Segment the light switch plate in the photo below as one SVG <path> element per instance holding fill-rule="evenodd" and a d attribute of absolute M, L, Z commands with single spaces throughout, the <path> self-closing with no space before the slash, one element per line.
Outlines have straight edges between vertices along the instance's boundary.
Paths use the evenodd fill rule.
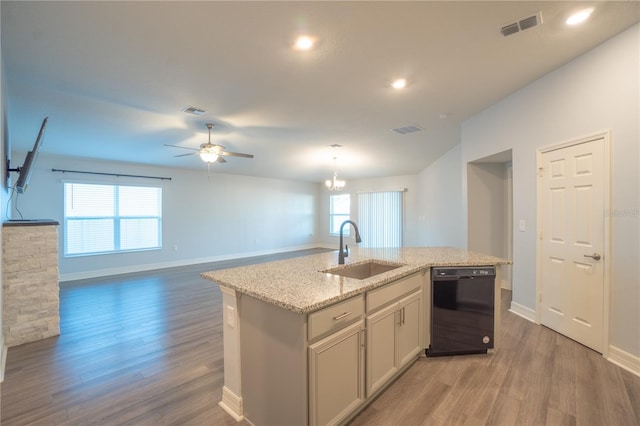
<path fill-rule="evenodd" d="M 526 223 L 524 219 L 520 219 L 519 222 L 519 230 L 520 232 L 524 232 L 526 229 Z"/>

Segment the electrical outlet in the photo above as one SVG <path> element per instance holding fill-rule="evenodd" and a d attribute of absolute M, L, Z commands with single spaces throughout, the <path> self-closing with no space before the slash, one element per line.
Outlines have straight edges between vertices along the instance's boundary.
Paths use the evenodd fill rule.
<path fill-rule="evenodd" d="M 178 246 L 177 244 L 173 244 L 172 249 L 174 252 L 178 251 Z"/>
<path fill-rule="evenodd" d="M 526 229 L 526 223 L 524 219 L 520 219 L 519 224 L 519 230 L 520 232 L 524 232 Z"/>

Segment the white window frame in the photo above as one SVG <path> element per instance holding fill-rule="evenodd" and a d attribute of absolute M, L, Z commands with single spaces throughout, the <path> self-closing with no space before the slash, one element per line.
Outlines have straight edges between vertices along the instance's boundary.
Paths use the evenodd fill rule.
<path fill-rule="evenodd" d="M 162 227 L 162 187 L 155 185 L 146 185 L 122 183 L 118 183 L 87 181 L 77 181 L 63 181 L 63 198 L 64 234 L 64 257 L 79 257 L 120 253 L 160 250 L 163 248 Z M 105 186 L 114 188 L 114 214 L 106 216 L 77 216 L 67 217 L 66 202 L 67 184 Z M 113 220 L 113 240 L 114 246 L 113 250 L 105 250 L 88 252 L 68 253 L 68 236 L 69 222 L 84 220 L 102 220 L 109 219 Z M 118 211 L 119 203 L 119 189 L 123 187 L 155 188 L 160 191 L 158 199 L 159 207 L 158 216 L 148 215 L 120 215 Z M 121 249 L 121 221 L 130 219 L 153 219 L 157 220 L 157 236 L 158 234 L 157 246 L 131 249 Z"/>
<path fill-rule="evenodd" d="M 330 194 L 329 201 L 329 232 L 330 236 L 339 236 L 339 232 L 333 232 L 333 223 L 336 218 L 341 217 L 340 224 L 346 220 L 350 220 L 351 216 L 351 194 L 347 193 L 340 193 L 338 194 Z M 333 197 L 338 197 L 340 196 L 344 196 L 348 197 L 349 201 L 349 214 L 341 213 L 334 213 L 334 206 Z M 350 227 L 346 227 L 343 231 L 343 236 L 350 236 Z"/>

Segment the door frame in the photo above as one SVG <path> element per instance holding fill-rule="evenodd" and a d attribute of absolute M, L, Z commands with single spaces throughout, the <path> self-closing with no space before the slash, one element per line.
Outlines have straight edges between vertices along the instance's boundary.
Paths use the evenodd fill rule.
<path fill-rule="evenodd" d="M 603 184 L 604 202 L 604 245 L 602 250 L 603 254 L 603 330 L 602 353 L 603 357 L 608 358 L 609 346 L 610 302 L 611 242 L 611 216 L 610 212 L 611 186 L 611 130 L 606 130 L 601 132 L 573 140 L 541 147 L 537 149 L 536 154 L 536 243 L 536 323 L 541 324 L 542 273 L 543 269 L 542 254 L 542 233 L 543 217 L 542 204 L 543 198 L 541 170 L 543 166 L 542 161 L 543 154 L 552 151 L 578 145 L 603 138 L 604 148 Z"/>

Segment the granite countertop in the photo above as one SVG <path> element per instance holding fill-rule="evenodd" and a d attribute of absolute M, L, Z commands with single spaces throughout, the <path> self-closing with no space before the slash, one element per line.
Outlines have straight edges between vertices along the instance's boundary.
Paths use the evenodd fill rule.
<path fill-rule="evenodd" d="M 202 277 L 228 288 L 297 313 L 305 314 L 383 285 L 426 268 L 434 266 L 473 266 L 510 264 L 508 260 L 449 247 L 417 247 L 415 248 L 390 248 L 368 249 L 352 248 L 344 266 L 365 262 L 373 259 L 385 262 L 403 264 L 403 266 L 367 279 L 359 280 L 321 272 L 338 266 L 337 251 L 259 264 L 213 271 L 203 273 Z"/>

